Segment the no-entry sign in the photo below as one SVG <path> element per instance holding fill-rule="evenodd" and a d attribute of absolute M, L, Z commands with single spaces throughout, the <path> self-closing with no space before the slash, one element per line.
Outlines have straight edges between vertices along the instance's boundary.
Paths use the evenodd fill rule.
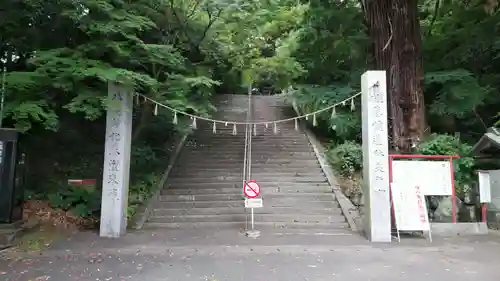
<path fill-rule="evenodd" d="M 254 180 L 250 180 L 245 183 L 243 190 L 244 193 L 247 198 L 255 198 L 259 196 L 260 192 L 260 185 Z"/>

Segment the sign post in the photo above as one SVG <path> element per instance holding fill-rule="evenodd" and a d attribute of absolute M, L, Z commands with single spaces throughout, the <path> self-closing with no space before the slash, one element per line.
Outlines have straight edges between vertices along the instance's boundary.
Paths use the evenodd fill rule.
<path fill-rule="evenodd" d="M 418 185 L 421 189 L 423 196 L 451 196 L 452 223 L 457 224 L 457 210 L 455 189 L 454 182 L 454 173 L 452 160 L 460 157 L 457 156 L 439 155 L 411 155 L 389 154 L 390 182 L 412 187 Z M 422 161 L 410 161 L 414 159 L 425 159 Z M 399 159 L 408 159 L 406 160 L 397 160 Z"/>
<path fill-rule="evenodd" d="M 393 182 L 391 185 L 392 202 L 395 218 L 398 241 L 400 242 L 400 231 L 419 231 L 428 232 L 428 237 L 431 243 L 432 241 L 431 232 L 424 192 L 420 185 L 407 184 L 399 182 L 397 183 Z"/>
<path fill-rule="evenodd" d="M 487 203 L 491 203 L 491 182 L 490 175 L 488 171 L 478 171 L 479 193 L 480 197 L 481 209 L 482 222 L 487 224 Z"/>
<path fill-rule="evenodd" d="M 250 208 L 251 212 L 251 229 L 246 232 L 247 237 L 256 238 L 260 236 L 260 231 L 255 229 L 254 216 L 254 208 L 263 208 L 263 202 L 262 198 L 257 198 L 260 194 L 261 188 L 259 184 L 254 180 L 250 180 L 244 183 L 243 191 L 246 197 L 245 200 L 245 208 Z"/>

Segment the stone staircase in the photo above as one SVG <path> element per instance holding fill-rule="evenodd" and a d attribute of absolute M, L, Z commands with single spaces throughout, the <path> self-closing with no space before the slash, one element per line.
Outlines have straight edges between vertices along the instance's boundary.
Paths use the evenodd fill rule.
<path fill-rule="evenodd" d="M 245 137 L 244 126 L 238 127 L 238 135 L 232 135 L 232 126 L 219 126 L 217 133 L 212 134 L 212 125 L 205 122 L 199 122 L 198 129 L 188 139 L 168 180 L 158 199 L 153 204 L 153 211 L 144 227 L 186 228 L 199 227 L 233 228 L 244 229 L 249 218 L 244 207 L 242 188 Z M 274 134 L 272 125 L 257 127 L 257 135 L 252 137 L 252 160 L 251 177 L 261 185 L 264 208 L 255 209 L 255 221 L 258 229 L 285 230 L 295 232 L 350 234 L 347 223 L 305 134 L 296 130 L 293 122 L 278 124 L 278 133 Z M 254 96 L 252 113 L 256 120 L 275 120 L 285 118 L 283 102 L 277 97 L 269 96 Z M 226 95 L 218 98 L 219 111 L 215 118 L 226 120 L 246 120 L 247 97 Z"/>

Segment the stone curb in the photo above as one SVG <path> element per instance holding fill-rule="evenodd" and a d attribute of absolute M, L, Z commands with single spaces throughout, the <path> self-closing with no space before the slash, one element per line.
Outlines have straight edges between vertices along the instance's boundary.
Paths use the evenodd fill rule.
<path fill-rule="evenodd" d="M 11 247 L 15 246 L 16 240 L 23 236 L 27 232 L 35 228 L 39 227 L 41 221 L 31 221 L 26 222 L 20 221 L 13 223 L 4 225 L 0 225 L 0 255 L 4 251 L 8 250 Z"/>
<path fill-rule="evenodd" d="M 142 229 L 151 212 L 152 208 L 152 203 L 159 197 L 169 175 L 172 169 L 176 162 L 181 150 L 184 146 L 186 140 L 188 136 L 191 132 L 190 131 L 183 133 L 176 145 L 170 158 L 169 163 L 159 183 L 156 191 L 154 195 L 149 198 L 145 203 L 140 206 L 138 211 L 132 219 L 130 228 L 138 230 Z"/>
<path fill-rule="evenodd" d="M 356 208 L 352 203 L 343 193 L 340 189 L 338 182 L 332 168 L 330 166 L 324 156 L 324 152 L 325 150 L 323 146 L 317 139 L 313 132 L 303 123 L 303 120 L 299 120 L 299 124 L 301 128 L 305 133 L 314 151 L 322 169 L 331 187 L 335 197 L 341 208 L 341 210 L 347 221 L 349 226 L 352 231 L 357 232 L 361 235 L 363 234 L 363 230 L 361 218 Z M 293 108 L 297 115 L 300 115 L 300 112 L 295 102 L 293 102 Z"/>

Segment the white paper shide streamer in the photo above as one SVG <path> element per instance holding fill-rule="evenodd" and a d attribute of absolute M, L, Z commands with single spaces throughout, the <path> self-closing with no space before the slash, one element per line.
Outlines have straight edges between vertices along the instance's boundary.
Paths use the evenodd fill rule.
<path fill-rule="evenodd" d="M 233 125 L 233 129 L 232 133 L 233 135 L 237 135 L 237 127 L 235 122 Z"/>
<path fill-rule="evenodd" d="M 174 112 L 173 123 L 174 124 L 178 124 L 178 121 L 177 112 Z"/>
<path fill-rule="evenodd" d="M 331 115 L 331 119 L 334 119 L 336 116 L 336 108 L 337 107 L 333 106 Z"/>
<path fill-rule="evenodd" d="M 192 127 L 193 129 L 197 129 L 197 121 L 195 117 L 192 117 L 193 122 L 192 123 Z"/>

